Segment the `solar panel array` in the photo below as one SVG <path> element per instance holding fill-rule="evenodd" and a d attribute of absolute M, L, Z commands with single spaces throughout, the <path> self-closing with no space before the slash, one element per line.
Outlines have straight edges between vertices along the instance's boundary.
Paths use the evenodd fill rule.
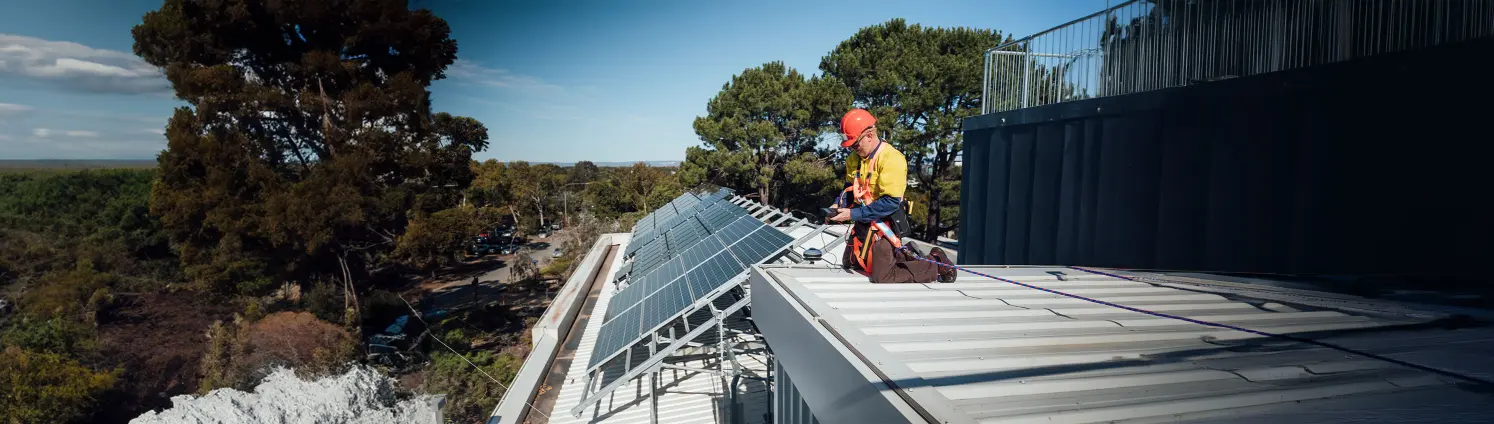
<path fill-rule="evenodd" d="M 685 265 L 702 263 L 716 253 L 726 249 L 729 244 L 744 237 L 753 230 L 753 224 L 762 225 L 762 223 L 746 215 L 745 210 L 728 203 L 721 203 L 711 207 L 722 214 L 731 217 L 731 221 L 721 220 L 722 224 L 702 235 L 689 244 L 673 251 L 650 248 L 640 250 L 631 266 L 633 278 L 631 284 L 616 296 L 609 305 L 607 317 L 609 320 L 670 280 L 658 280 L 660 276 L 672 278 L 683 273 Z M 666 240 L 677 233 L 687 231 L 681 228 L 666 234 Z M 647 288 L 633 289 L 640 285 Z M 653 271 L 664 271 L 662 275 Z M 662 245 L 668 243 L 655 243 Z"/>
<path fill-rule="evenodd" d="M 632 255 L 636 252 L 651 244 L 661 235 L 679 225 L 686 223 L 692 217 L 729 195 L 730 191 L 725 189 L 721 189 L 710 193 L 699 195 L 688 191 L 638 221 L 633 230 L 630 246 L 625 250 L 625 255 Z"/>
<path fill-rule="evenodd" d="M 731 282 L 751 265 L 768 259 L 793 241 L 788 235 L 746 214 L 745 210 L 728 202 L 717 202 L 700 213 L 681 220 L 688 222 L 663 232 L 662 243 L 666 248 L 648 247 L 639 250 L 634 262 L 632 283 L 612 297 L 589 367 L 596 366 L 682 314 L 695 302 L 706 298 Z M 639 268 L 640 260 L 652 265 Z"/>

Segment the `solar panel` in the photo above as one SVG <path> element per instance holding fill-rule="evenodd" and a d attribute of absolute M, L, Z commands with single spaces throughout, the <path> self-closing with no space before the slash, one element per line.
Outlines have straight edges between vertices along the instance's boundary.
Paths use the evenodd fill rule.
<path fill-rule="evenodd" d="M 640 249 L 676 227 L 687 222 L 689 218 L 706 210 L 712 205 L 720 201 L 724 196 L 723 192 L 717 192 L 711 196 L 719 194 L 723 197 L 715 197 L 697 198 L 694 194 L 688 193 L 677 198 L 639 221 L 634 230 L 630 245 L 625 251 L 625 255 L 632 256 Z"/>
<path fill-rule="evenodd" d="M 605 322 L 589 366 L 593 367 L 609 359 L 640 338 L 688 311 L 689 306 L 732 281 L 745 270 L 748 265 L 766 260 L 793 241 L 788 235 L 744 214 L 731 213 L 736 219 L 678 252 L 678 256 L 649 271 L 640 271 L 633 284 L 615 295 L 608 305 L 609 321 Z M 681 230 L 678 240 L 685 240 L 684 235 L 707 229 L 702 225 L 700 230 Z M 630 325 L 635 317 L 639 320 L 637 328 Z M 623 310 L 614 315 L 613 310 Z"/>
<path fill-rule="evenodd" d="M 638 220 L 632 231 L 635 240 L 645 240 L 653 238 L 650 234 L 651 231 L 658 231 L 658 225 L 659 221 L 678 215 L 682 208 L 692 208 L 702 200 L 700 196 L 688 191 L 651 213 Z M 637 249 L 631 245 L 625 252 L 630 255 Z M 713 197 L 708 197 L 712 203 L 720 199 Z M 714 196 L 720 192 L 709 195 Z"/>
<path fill-rule="evenodd" d="M 767 226 L 760 228 L 738 242 L 730 246 L 730 252 L 740 258 L 762 258 L 780 249 L 785 245 L 793 241 L 791 237 L 777 230 Z"/>
<path fill-rule="evenodd" d="M 726 245 L 715 237 L 705 236 L 696 244 L 681 253 L 680 257 L 683 263 L 690 264 L 698 264 L 704 262 L 716 253 L 726 249 Z"/>
<path fill-rule="evenodd" d="M 667 246 L 659 258 L 643 256 L 640 252 L 639 259 L 635 259 L 634 266 L 631 271 L 636 275 L 651 272 L 661 261 L 678 256 L 682 253 L 693 250 L 692 246 L 709 235 L 705 228 L 697 222 L 696 223 L 678 227 L 675 231 L 671 231 L 663 240 L 657 240 L 653 243 Z M 675 235 L 678 233 L 684 233 L 689 235 Z"/>
<path fill-rule="evenodd" d="M 639 326 L 641 325 L 639 308 L 631 308 L 621 313 L 617 318 L 603 324 L 595 348 L 604 352 L 616 352 L 626 347 L 636 339 L 636 335 L 640 333 Z"/>
<path fill-rule="evenodd" d="M 700 214 L 701 219 L 707 228 L 713 230 L 721 228 L 738 217 L 746 215 L 745 210 L 735 205 L 725 202 L 717 202 L 709 209 Z"/>
<path fill-rule="evenodd" d="M 744 215 L 714 233 L 725 243 L 733 243 L 745 237 L 757 228 L 765 226 L 762 222 Z"/>
<path fill-rule="evenodd" d="M 677 258 L 661 265 L 656 269 L 660 272 L 653 272 L 645 274 L 623 290 L 615 294 L 608 307 L 607 320 L 611 319 L 621 311 L 638 303 L 655 291 L 667 284 L 674 278 L 684 272 L 687 267 L 681 258 Z"/>
<path fill-rule="evenodd" d="M 690 305 L 694 300 L 689 291 L 689 287 L 682 276 L 677 276 L 646 298 L 642 312 L 642 322 L 651 327 L 655 323 L 662 323 Z"/>
<path fill-rule="evenodd" d="M 724 252 L 709 259 L 687 273 L 685 278 L 689 281 L 692 291 L 704 295 L 724 283 L 728 281 L 746 267 L 732 255 Z"/>
<path fill-rule="evenodd" d="M 683 224 L 671 230 L 665 234 L 667 243 L 672 253 L 677 254 L 682 251 L 687 247 L 696 243 L 710 234 L 704 226 L 696 219 L 692 218 Z"/>
<path fill-rule="evenodd" d="M 670 257 L 667 243 L 660 241 L 650 243 L 638 251 L 635 255 L 633 263 L 633 271 L 637 272 L 641 268 L 650 268 L 658 263 L 668 259 Z"/>
<path fill-rule="evenodd" d="M 687 218 L 684 224 L 671 229 L 663 234 L 667 237 L 658 237 L 645 241 L 634 240 L 634 244 L 630 244 L 629 249 L 633 250 L 632 261 L 619 276 L 626 275 L 637 276 L 650 271 L 664 260 L 678 255 L 689 248 L 694 242 L 704 238 L 709 233 L 717 233 L 723 231 L 724 227 L 739 219 L 750 219 L 740 207 L 724 202 L 719 202 L 693 219 Z M 745 232 L 733 230 L 727 240 L 735 240 L 745 236 Z"/>

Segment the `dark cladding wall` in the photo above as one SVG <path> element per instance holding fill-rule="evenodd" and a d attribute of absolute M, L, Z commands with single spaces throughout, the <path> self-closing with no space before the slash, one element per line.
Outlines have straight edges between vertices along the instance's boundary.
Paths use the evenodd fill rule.
<path fill-rule="evenodd" d="M 1341 63 L 1117 97 L 1085 100 L 975 117 L 966 120 L 960 261 L 971 264 L 1056 264 L 1158 269 L 1309 273 L 1468 273 L 1494 261 L 1494 119 L 1494 82 L 1483 72 L 1494 49 L 1494 41 L 1479 41 Z"/>

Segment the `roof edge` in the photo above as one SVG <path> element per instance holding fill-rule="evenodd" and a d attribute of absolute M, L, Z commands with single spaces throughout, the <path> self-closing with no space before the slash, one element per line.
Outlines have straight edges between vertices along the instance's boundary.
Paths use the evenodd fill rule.
<path fill-rule="evenodd" d="M 602 264 L 609 247 L 617 245 L 619 250 L 625 248 L 630 240 L 630 233 L 609 233 L 600 235 L 578 267 L 557 293 L 549 306 L 532 329 L 532 350 L 490 416 L 487 423 L 517 422 L 530 412 L 531 402 L 548 373 L 560 347 L 576 319 L 585 300 L 592 274 L 600 267 L 604 267 L 599 278 L 605 282 L 609 271 L 614 271 L 622 255 L 614 255 L 612 263 Z"/>

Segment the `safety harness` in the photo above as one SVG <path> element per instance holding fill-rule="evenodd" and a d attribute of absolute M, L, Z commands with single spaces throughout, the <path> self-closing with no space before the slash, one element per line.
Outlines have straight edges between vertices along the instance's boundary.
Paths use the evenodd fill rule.
<path fill-rule="evenodd" d="M 894 249 L 902 249 L 901 240 L 887 223 L 888 216 L 871 222 L 870 229 L 863 238 L 857 238 L 854 231 L 847 232 L 847 236 L 850 240 L 854 258 L 856 262 L 863 270 L 870 272 L 873 265 L 870 249 L 875 242 L 884 238 L 890 241 Z M 870 186 L 869 178 L 876 170 L 877 158 L 880 154 L 882 145 L 878 147 L 871 156 L 865 160 L 867 172 L 863 173 L 859 168 L 856 172 L 851 185 L 844 191 L 850 193 L 854 202 L 861 206 L 866 206 L 877 200 Z"/>

